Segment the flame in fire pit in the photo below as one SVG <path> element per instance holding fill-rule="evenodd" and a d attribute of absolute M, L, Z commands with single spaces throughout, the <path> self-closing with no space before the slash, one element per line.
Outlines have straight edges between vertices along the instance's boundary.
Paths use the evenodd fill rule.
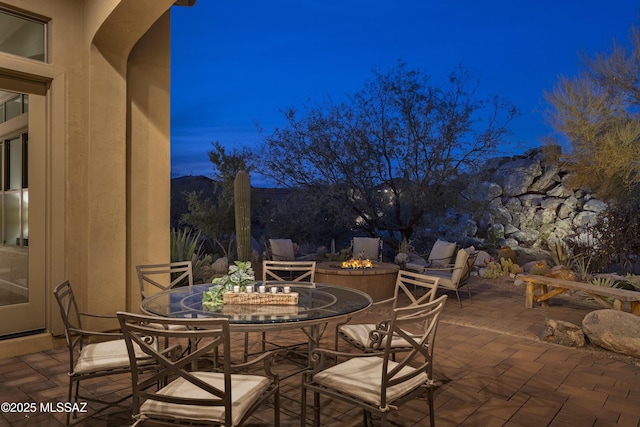
<path fill-rule="evenodd" d="M 347 269 L 358 269 L 373 268 L 373 266 L 372 262 L 368 259 L 363 260 L 357 259 L 353 259 L 346 261 L 342 262 L 342 268 Z"/>

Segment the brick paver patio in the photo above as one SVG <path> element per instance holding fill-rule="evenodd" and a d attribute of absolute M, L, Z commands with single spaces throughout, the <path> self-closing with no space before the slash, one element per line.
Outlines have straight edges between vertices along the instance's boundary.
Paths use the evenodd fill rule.
<path fill-rule="evenodd" d="M 460 308 L 454 295 L 450 295 L 437 335 L 434 375 L 438 385 L 435 402 L 436 423 L 439 427 L 458 426 L 492 427 L 549 426 L 557 427 L 580 426 L 640 426 L 640 360 L 613 354 L 590 347 L 583 349 L 570 348 L 544 342 L 536 338 L 547 317 L 579 324 L 586 313 L 597 308 L 577 295 L 560 296 L 552 300 L 549 308 L 524 309 L 524 289 L 474 277 L 471 287 L 473 297 L 469 299 L 464 288 L 461 294 L 464 307 Z M 66 347 L 53 350 L 0 360 L 0 402 L 66 402 L 68 364 Z M 361 426 L 361 411 L 342 403 L 322 399 L 322 426 Z M 281 425 L 286 426 L 299 426 L 299 377 L 295 376 L 281 382 Z M 65 415 L 37 412 L 28 414 L 0 413 L 0 426 L 61 426 Z M 429 426 L 427 403 L 415 400 L 391 416 L 393 426 Z M 83 422 L 83 426 L 111 426 L 130 425 L 130 414 L 123 408 Z M 98 392 L 125 393 L 130 381 L 124 376 L 118 379 L 99 379 L 85 386 Z M 248 426 L 272 426 L 272 409 L 265 406 L 249 421 Z M 324 342 L 329 346 L 333 343 L 332 327 L 328 327 Z M 286 340 L 299 341 L 302 336 L 287 332 Z M 284 361 L 280 368 L 284 372 L 292 366 Z M 239 351 L 242 336 L 237 335 Z"/>

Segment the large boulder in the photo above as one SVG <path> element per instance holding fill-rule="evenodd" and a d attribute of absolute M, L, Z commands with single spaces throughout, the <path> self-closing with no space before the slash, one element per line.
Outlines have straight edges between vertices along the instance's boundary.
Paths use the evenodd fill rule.
<path fill-rule="evenodd" d="M 542 169 L 539 161 L 528 159 L 517 159 L 503 164 L 496 172 L 495 176 L 498 183 L 502 185 L 504 195 L 509 196 L 517 196 L 527 193 L 531 185 L 538 176 L 542 175 Z"/>
<path fill-rule="evenodd" d="M 592 311 L 584 317 L 582 324 L 583 331 L 592 344 L 614 352 L 640 358 L 640 317 L 627 312 L 609 309 Z"/>

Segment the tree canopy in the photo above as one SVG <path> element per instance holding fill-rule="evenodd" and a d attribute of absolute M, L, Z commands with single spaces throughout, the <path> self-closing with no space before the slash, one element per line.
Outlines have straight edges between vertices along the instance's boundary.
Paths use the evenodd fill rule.
<path fill-rule="evenodd" d="M 409 240 L 416 226 L 426 220 L 425 213 L 437 213 L 453 203 L 451 195 L 462 185 L 458 178 L 489 155 L 495 155 L 496 147 L 503 142 L 507 134 L 507 124 L 518 114 L 514 106 L 497 96 L 482 99 L 477 95 L 478 83 L 467 70 L 458 68 L 449 75 L 443 87 L 432 85 L 429 76 L 400 62 L 387 72 L 374 71 L 373 76 L 361 90 L 338 104 L 326 99 L 321 105 L 309 102 L 300 112 L 292 107 L 283 112 L 288 124 L 265 137 L 260 172 L 286 186 L 293 187 L 309 196 L 310 204 L 299 209 L 313 209 L 311 202 L 334 215 L 333 221 L 345 220 L 353 230 L 384 238 L 395 249 L 403 239 Z"/>
<path fill-rule="evenodd" d="M 544 94 L 552 109 L 549 114 L 552 126 L 568 140 L 573 150 L 567 156 L 569 169 L 573 171 L 574 185 L 591 188 L 604 198 L 619 199 L 637 193 L 640 177 L 640 31 L 632 27 L 629 46 L 615 43 L 610 53 L 596 55 L 592 58 L 583 56 L 584 70 L 574 78 L 561 77 L 555 88 Z"/>

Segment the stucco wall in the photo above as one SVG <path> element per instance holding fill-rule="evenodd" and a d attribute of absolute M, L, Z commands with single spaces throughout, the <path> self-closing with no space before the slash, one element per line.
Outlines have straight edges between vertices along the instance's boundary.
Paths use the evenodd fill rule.
<path fill-rule="evenodd" d="M 169 260 L 170 137 L 169 122 L 169 92 L 170 70 L 169 34 L 170 25 L 169 10 L 175 0 L 10 0 L 2 3 L 28 13 L 49 19 L 49 64 L 2 55 L 0 73 L 16 73 L 44 80 L 49 88 L 45 99 L 46 125 L 42 127 L 44 152 L 43 167 L 30 172 L 30 193 L 39 176 L 43 186 L 32 194 L 42 198 L 41 209 L 30 211 L 30 222 L 42 224 L 42 242 L 32 241 L 30 263 L 30 270 L 41 272 L 46 288 L 47 330 L 61 333 L 58 309 L 52 297 L 52 289 L 65 278 L 70 280 L 83 310 L 113 314 L 117 310 L 136 310 L 139 305 L 135 265 L 144 262 L 165 262 Z M 0 341 L 0 355 L 9 355 L 11 340 Z"/>

